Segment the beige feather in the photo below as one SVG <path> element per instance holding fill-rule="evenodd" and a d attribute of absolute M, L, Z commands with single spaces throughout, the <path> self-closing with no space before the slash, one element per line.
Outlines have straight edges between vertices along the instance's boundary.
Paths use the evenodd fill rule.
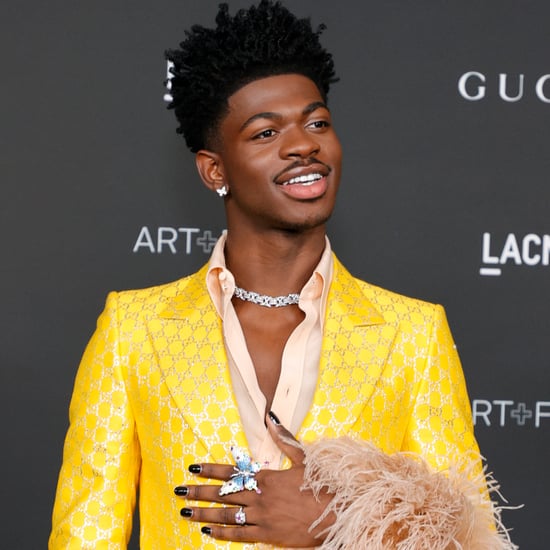
<path fill-rule="evenodd" d="M 501 508 L 490 501 L 489 493 L 498 493 L 498 485 L 491 475 L 480 474 L 472 476 L 471 472 L 478 461 L 469 461 L 470 466 L 462 464 L 444 473 L 433 472 L 421 458 L 410 453 L 385 454 L 371 444 L 346 438 L 321 440 L 306 446 L 304 489 L 312 489 L 315 495 L 327 490 L 335 495 L 325 512 L 310 528 L 315 528 L 329 513 L 336 513 L 336 522 L 321 534 L 326 537 L 321 549 L 355 550 L 517 550 L 501 521 Z"/>

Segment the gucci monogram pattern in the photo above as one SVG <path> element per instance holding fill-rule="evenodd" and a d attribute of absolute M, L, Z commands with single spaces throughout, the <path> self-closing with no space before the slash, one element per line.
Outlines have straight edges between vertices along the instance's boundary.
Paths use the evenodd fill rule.
<path fill-rule="evenodd" d="M 241 548 L 267 548 L 262 545 L 217 542 L 200 533 L 200 525 L 183 520 L 178 513 L 184 502 L 173 495 L 173 487 L 194 481 L 186 469 L 192 462 L 232 462 L 229 450 L 231 443 L 246 447 L 246 440 L 232 393 L 220 323 L 205 286 L 206 267 L 194 275 L 170 284 L 145 290 L 111 293 L 79 368 L 70 409 L 70 421 L 55 504 L 50 549 L 125 549 L 130 532 L 136 489 L 139 483 L 141 550 Z M 388 453 L 406 449 L 421 454 L 434 468 L 443 469 L 470 452 L 477 452 L 461 367 L 441 307 L 406 298 L 356 280 L 335 259 L 335 273 L 328 300 L 319 379 L 312 407 L 298 435 L 305 441 L 348 434 L 373 442 Z"/>

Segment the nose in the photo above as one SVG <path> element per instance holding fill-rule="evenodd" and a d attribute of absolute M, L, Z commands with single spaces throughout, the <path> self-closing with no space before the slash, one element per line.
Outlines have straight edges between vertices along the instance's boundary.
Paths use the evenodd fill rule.
<path fill-rule="evenodd" d="M 315 135 L 310 132 L 306 129 L 297 125 L 297 126 L 288 129 L 283 136 L 280 152 L 281 158 L 290 158 L 294 157 L 307 158 L 317 154 L 320 150 L 321 146 Z"/>

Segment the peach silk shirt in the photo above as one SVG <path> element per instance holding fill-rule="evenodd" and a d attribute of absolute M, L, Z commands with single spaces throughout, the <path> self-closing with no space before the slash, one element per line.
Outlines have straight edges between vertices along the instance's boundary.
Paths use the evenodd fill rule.
<path fill-rule="evenodd" d="M 333 262 L 330 244 L 326 237 L 326 246 L 319 263 L 308 281 L 301 290 L 298 307 L 305 313 L 305 317 L 290 335 L 283 351 L 280 376 L 274 397 L 272 409 L 285 427 L 295 434 L 300 427 L 311 405 L 319 374 L 319 362 L 326 303 L 333 272 Z M 235 289 L 235 278 L 225 265 L 224 250 L 226 235 L 225 231 L 216 244 L 211 257 L 206 281 L 208 290 L 217 311 L 223 322 L 223 332 L 231 380 L 241 419 L 251 453 L 254 459 L 277 469 L 281 464 L 283 456 L 265 428 L 266 399 L 260 389 L 242 329 L 231 300 Z"/>

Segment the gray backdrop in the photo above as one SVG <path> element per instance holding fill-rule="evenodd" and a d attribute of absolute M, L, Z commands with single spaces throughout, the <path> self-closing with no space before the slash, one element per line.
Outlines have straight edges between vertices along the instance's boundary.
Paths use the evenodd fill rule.
<path fill-rule="evenodd" d="M 323 40 L 334 53 L 341 82 L 333 87 L 330 102 L 345 151 L 345 169 L 339 204 L 329 230 L 334 248 L 352 273 L 378 285 L 445 305 L 462 358 L 472 400 L 480 446 L 510 502 L 526 507 L 504 515 L 516 543 L 528 550 L 548 548 L 550 391 L 549 322 L 550 191 L 548 187 L 550 122 L 550 2 L 542 0 L 384 0 L 368 1 L 288 0 L 297 13 L 329 24 Z M 166 71 L 162 50 L 176 45 L 190 23 L 212 23 L 217 1 L 195 0 L 47 2 L 3 2 L 0 9 L 1 98 L 0 102 L 1 224 L 1 347 L 2 498 L 1 547 L 28 550 L 45 547 L 75 370 L 108 291 L 166 282 L 193 271 L 207 259 L 211 243 L 225 225 L 220 202 L 202 187 L 170 112 L 165 111 L 163 81 Z M 234 8 L 249 4 L 241 0 L 230 3 Z"/>

